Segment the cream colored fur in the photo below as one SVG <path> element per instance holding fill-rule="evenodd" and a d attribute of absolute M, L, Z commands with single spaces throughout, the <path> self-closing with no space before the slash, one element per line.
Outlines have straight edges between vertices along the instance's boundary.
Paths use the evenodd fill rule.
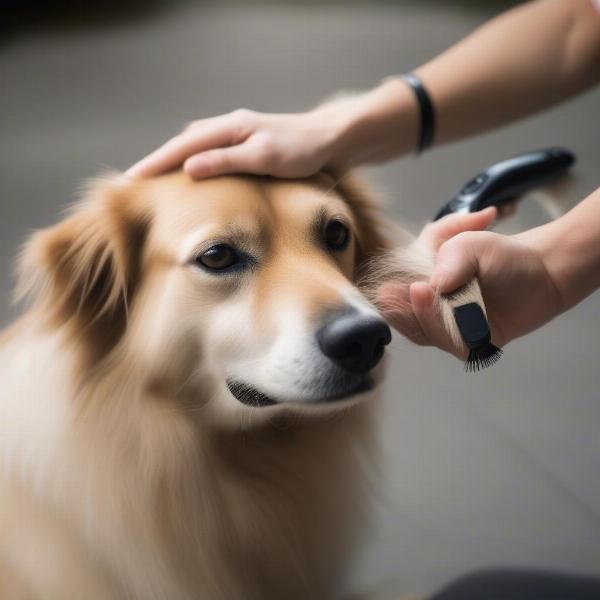
<path fill-rule="evenodd" d="M 30 309 L 0 336 L 0 592 L 1 600 L 185 600 L 332 599 L 364 531 L 373 444 L 373 393 L 323 408 L 301 403 L 256 409 L 240 405 L 225 388 L 221 374 L 241 360 L 269 361 L 274 339 L 285 334 L 292 354 L 305 348 L 286 323 L 314 327 L 323 309 L 348 302 L 372 311 L 352 282 L 362 263 L 383 246 L 368 198 L 355 184 L 332 186 L 328 180 L 282 183 L 260 178 L 226 178 L 195 184 L 180 173 L 136 184 L 116 175 L 95 183 L 59 225 L 33 235 L 20 261 L 21 294 L 30 295 Z M 240 227 L 260 227 L 261 242 L 272 258 L 258 278 L 234 288 L 198 272 L 181 257 L 203 238 L 207 224 L 226 227 L 238 218 Z M 356 241 L 350 253 L 333 261 L 316 248 L 304 228 L 311 211 L 322 205 L 353 220 Z"/>
<path fill-rule="evenodd" d="M 434 258 L 429 249 L 413 236 L 404 230 L 396 230 L 396 241 L 394 249 L 375 257 L 369 264 L 363 274 L 361 287 L 371 300 L 376 301 L 377 291 L 384 281 L 391 281 L 409 284 L 418 281 L 429 281 L 434 265 Z M 480 304 L 485 314 L 485 306 L 479 284 L 476 278 L 452 294 L 438 294 L 434 297 L 443 321 L 443 325 L 450 336 L 456 348 L 462 348 L 466 356 L 467 350 L 455 320 L 453 309 L 458 306 L 473 302 Z M 400 298 L 396 310 L 403 310 L 403 302 Z"/>
<path fill-rule="evenodd" d="M 370 195 L 352 179 L 334 183 L 324 176 L 308 182 L 278 182 L 267 178 L 229 177 L 195 183 L 178 173 L 140 183 L 116 175 L 95 182 L 61 223 L 31 237 L 19 262 L 19 294 L 30 297 L 29 309 L 0 338 L 0 598 L 4 600 L 326 600 L 335 596 L 364 530 L 375 447 L 373 438 L 374 392 L 333 404 L 316 404 L 301 391 L 337 375 L 315 349 L 311 337 L 326 311 L 350 305 L 361 311 L 374 311 L 355 286 L 359 272 L 387 246 Z M 245 280 L 219 279 L 200 271 L 190 259 L 210 237 L 240 234 L 265 264 Z M 350 222 L 354 239 L 348 250 L 332 258 L 315 243 L 311 222 L 323 214 L 340 215 Z M 230 373 L 241 373 L 269 389 L 280 389 L 284 403 L 257 409 L 240 404 L 223 383 Z M 423 251 L 413 246 L 385 262 L 385 276 L 426 277 L 431 262 Z"/>

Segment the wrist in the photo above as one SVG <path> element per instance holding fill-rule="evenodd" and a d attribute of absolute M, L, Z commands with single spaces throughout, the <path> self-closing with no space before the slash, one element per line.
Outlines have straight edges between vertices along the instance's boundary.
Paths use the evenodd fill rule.
<path fill-rule="evenodd" d="M 525 233 L 532 248 L 537 252 L 560 299 L 562 310 L 568 310 L 600 287 L 600 231 L 598 231 L 598 220 L 596 215 L 585 215 L 576 209 L 557 220 Z"/>
<path fill-rule="evenodd" d="M 565 311 L 572 305 L 568 293 L 568 285 L 565 280 L 565 262 L 562 258 L 561 253 L 556 251 L 560 247 L 559 240 L 561 235 L 559 230 L 556 226 L 556 222 L 553 222 L 525 231 L 514 236 L 516 240 L 524 244 L 538 257 L 539 263 L 546 276 L 549 290 L 554 290 L 553 298 L 548 298 L 549 303 L 558 305 L 552 311 L 558 314 Z"/>
<path fill-rule="evenodd" d="M 349 167 L 367 163 L 377 162 L 406 154 L 416 149 L 419 123 L 418 107 L 414 94 L 407 84 L 399 78 L 389 78 L 372 90 L 354 97 L 342 99 L 337 120 L 338 131 L 332 154 L 332 162 Z"/>

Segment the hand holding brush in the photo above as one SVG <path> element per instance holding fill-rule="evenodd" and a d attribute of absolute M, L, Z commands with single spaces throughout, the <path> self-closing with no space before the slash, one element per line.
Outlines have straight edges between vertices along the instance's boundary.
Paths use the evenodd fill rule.
<path fill-rule="evenodd" d="M 451 214 L 426 226 L 415 243 L 427 247 L 434 260 L 429 276 L 418 275 L 411 282 L 404 274 L 399 278 L 390 278 L 378 291 L 377 303 L 393 327 L 417 344 L 437 346 L 464 360 L 469 353 L 451 318 L 446 295 L 477 279 L 483 297 L 492 343 L 499 347 L 538 328 L 581 301 L 600 286 L 600 188 L 557 220 L 515 235 L 508 236 L 484 230 L 495 219 L 495 208 L 488 208 L 480 212 L 465 214 Z M 402 252 L 395 260 L 403 262 Z"/>

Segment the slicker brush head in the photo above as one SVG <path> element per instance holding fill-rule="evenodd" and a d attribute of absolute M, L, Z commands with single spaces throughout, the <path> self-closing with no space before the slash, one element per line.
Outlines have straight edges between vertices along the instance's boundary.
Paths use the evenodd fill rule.
<path fill-rule="evenodd" d="M 469 354 L 465 366 L 465 371 L 472 372 L 491 366 L 499 360 L 502 354 L 502 350 L 491 343 L 491 335 L 488 322 L 482 308 L 479 304 L 473 302 L 460 306 L 454 308 L 454 316 L 462 337 L 469 350 Z"/>
<path fill-rule="evenodd" d="M 469 372 L 474 372 L 484 368 L 486 368 L 496 363 L 501 358 L 503 351 L 491 343 L 476 348 L 470 349 L 468 357 L 465 363 L 465 370 Z"/>

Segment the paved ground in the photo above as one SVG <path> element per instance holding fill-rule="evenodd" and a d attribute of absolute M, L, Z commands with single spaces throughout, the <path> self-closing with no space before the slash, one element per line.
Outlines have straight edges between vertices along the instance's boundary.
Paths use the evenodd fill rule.
<path fill-rule="evenodd" d="M 365 88 L 388 74 L 405 71 L 438 52 L 482 21 L 488 13 L 447 3 L 345 5 L 280 3 L 256 8 L 199 2 L 150 13 L 137 22 L 116 23 L 91 30 L 21 34 L 6 41 L 0 51 L 1 107 L 0 170 L 0 321 L 6 323 L 14 313 L 8 306 L 11 258 L 27 230 L 53 222 L 60 207 L 73 198 L 80 180 L 107 165 L 122 169 L 193 117 L 218 113 L 243 105 L 264 110 L 301 110 L 335 90 Z M 598 385 L 600 294 L 539 332 L 510 345 L 500 365 L 481 375 L 467 376 L 452 358 L 395 339 L 382 431 L 386 461 L 378 511 L 379 530 L 363 553 L 353 575 L 354 582 L 367 587 L 383 582 L 401 592 L 426 591 L 466 570 L 489 565 L 522 565 L 600 573 L 600 406 Z M 417 227 L 469 176 L 489 162 L 522 150 L 558 143 L 572 148 L 579 156 L 574 197 L 582 196 L 600 183 L 597 151 L 599 91 L 504 131 L 438 150 L 418 160 L 410 158 L 367 173 L 389 199 L 391 213 Z M 531 204 L 507 228 L 514 230 L 534 225 L 544 215 Z"/>

